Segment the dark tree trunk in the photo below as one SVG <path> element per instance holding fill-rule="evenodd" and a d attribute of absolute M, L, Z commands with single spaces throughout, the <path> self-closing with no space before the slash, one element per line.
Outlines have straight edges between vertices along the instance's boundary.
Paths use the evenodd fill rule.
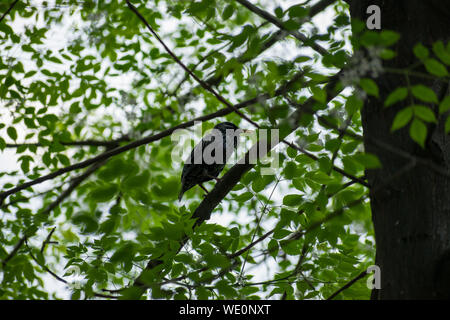
<path fill-rule="evenodd" d="M 374 141 L 381 141 L 410 154 L 427 159 L 448 171 L 450 167 L 450 137 L 444 133 L 442 119 L 437 126 L 429 127 L 429 135 L 425 149 L 420 148 L 409 136 L 409 126 L 394 133 L 389 132 L 396 112 L 409 105 L 410 101 L 388 108 L 383 108 L 383 102 L 389 93 L 397 87 L 406 85 L 405 76 L 385 73 L 376 80 L 380 90 L 380 99 L 367 98 L 362 114 L 366 150 L 377 155 L 383 165 L 382 169 L 368 172 L 368 180 L 373 189 L 383 186 L 381 191 L 371 194 L 372 217 L 374 225 L 376 241 L 376 264 L 381 268 L 381 289 L 371 296 L 380 299 L 450 299 L 450 178 L 431 170 L 428 165 L 420 164 L 412 165 L 409 159 L 401 157 L 375 145 Z M 401 39 L 396 45 L 398 56 L 383 65 L 393 68 L 404 68 L 417 62 L 412 50 L 416 43 L 420 42 L 429 48 L 435 41 L 442 40 L 445 44 L 450 38 L 450 2 L 434 0 L 348 0 L 351 16 L 365 22 L 368 16 L 366 10 L 369 5 L 376 4 L 381 8 L 381 30 L 386 29 L 397 31 L 401 34 Z M 422 83 L 433 88 L 441 99 L 448 92 L 448 84 L 432 80 L 427 82 L 418 78 L 411 78 L 411 84 Z M 409 164 L 413 167 L 396 179 L 392 179 L 396 173 L 400 172 Z"/>

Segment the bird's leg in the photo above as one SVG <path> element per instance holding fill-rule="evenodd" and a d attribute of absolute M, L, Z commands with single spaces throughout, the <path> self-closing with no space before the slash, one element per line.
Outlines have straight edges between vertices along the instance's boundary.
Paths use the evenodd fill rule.
<path fill-rule="evenodd" d="M 207 189 L 200 183 L 198 185 L 207 193 L 203 196 L 205 196 L 209 193 Z"/>

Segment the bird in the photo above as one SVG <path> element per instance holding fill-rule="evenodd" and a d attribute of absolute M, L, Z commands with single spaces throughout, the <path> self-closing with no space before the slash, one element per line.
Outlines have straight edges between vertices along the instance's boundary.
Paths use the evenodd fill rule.
<path fill-rule="evenodd" d="M 249 130 L 239 129 L 236 125 L 231 122 L 223 122 L 216 125 L 213 129 L 211 133 L 203 137 L 201 141 L 192 149 L 190 156 L 185 160 L 181 176 L 181 189 L 177 200 L 181 201 L 184 193 L 196 185 L 199 185 L 207 194 L 208 190 L 203 185 L 203 183 L 214 179 L 219 182 L 218 176 L 225 166 L 227 161 L 231 156 L 233 152 L 237 147 L 239 134 L 242 132 L 249 132 Z"/>

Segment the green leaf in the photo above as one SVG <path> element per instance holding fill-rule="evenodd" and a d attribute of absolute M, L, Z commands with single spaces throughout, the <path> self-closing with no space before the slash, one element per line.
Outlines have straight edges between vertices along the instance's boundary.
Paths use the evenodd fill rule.
<path fill-rule="evenodd" d="M 230 260 L 225 256 L 221 254 L 207 253 L 203 256 L 203 258 L 207 263 L 210 268 L 218 268 L 216 267 L 224 268 L 228 267 L 230 264 Z"/>
<path fill-rule="evenodd" d="M 290 234 L 291 234 L 291 231 L 284 229 L 278 229 L 278 228 L 274 231 L 273 236 L 273 238 L 276 239 L 281 239 L 285 237 Z"/>
<path fill-rule="evenodd" d="M 414 115 L 418 117 L 427 122 L 432 122 L 436 123 L 437 121 L 434 112 L 429 108 L 425 106 L 419 105 L 415 105 L 413 106 L 412 106 L 414 111 Z"/>
<path fill-rule="evenodd" d="M 237 294 L 236 290 L 226 281 L 224 280 L 219 280 L 215 285 L 215 289 L 216 287 L 219 292 L 219 293 L 229 298 L 235 297 Z"/>
<path fill-rule="evenodd" d="M 388 47 L 396 43 L 400 38 L 400 34 L 396 32 L 388 30 L 386 30 L 381 32 L 380 37 L 383 45 L 387 47 Z"/>
<path fill-rule="evenodd" d="M 132 189 L 140 188 L 144 187 L 148 184 L 150 175 L 148 170 L 146 171 L 145 171 L 141 174 L 128 177 L 124 180 L 123 185 L 124 188 L 129 190 Z"/>
<path fill-rule="evenodd" d="M 244 202 L 249 200 L 253 198 L 254 197 L 252 193 L 250 192 L 245 192 L 235 197 L 235 200 L 240 202 Z"/>
<path fill-rule="evenodd" d="M 130 261 L 133 259 L 135 250 L 136 250 L 136 246 L 132 243 L 125 243 L 127 244 L 121 246 L 112 256 L 109 260 L 113 263 L 117 263 Z"/>
<path fill-rule="evenodd" d="M 292 161 L 288 161 L 284 168 L 284 174 L 287 179 L 292 179 L 297 176 L 298 171 L 297 169 L 297 165 Z"/>
<path fill-rule="evenodd" d="M 365 78 L 360 80 L 360 85 L 363 90 L 368 94 L 377 97 L 379 97 L 379 90 L 377 85 L 374 80 L 367 78 Z"/>
<path fill-rule="evenodd" d="M 380 168 L 381 166 L 381 164 L 377 156 L 371 154 L 365 153 L 360 153 L 353 156 L 355 160 L 364 166 L 365 168 L 370 169 Z"/>
<path fill-rule="evenodd" d="M 33 70 L 32 71 L 28 71 L 30 72 L 25 73 L 24 78 L 27 78 L 31 77 L 37 73 L 37 71 Z"/>
<path fill-rule="evenodd" d="M 398 102 L 403 100 L 408 96 L 408 92 L 407 88 L 403 87 L 399 87 L 389 94 L 385 101 L 384 105 L 387 107 L 392 105 Z"/>
<path fill-rule="evenodd" d="M 117 185 L 113 184 L 111 184 L 107 185 L 101 186 L 91 192 L 90 195 L 92 198 L 98 202 L 106 202 L 112 199 L 115 195 L 118 189 Z"/>
<path fill-rule="evenodd" d="M 15 141 L 16 139 L 17 141 L 17 132 L 15 128 L 13 127 L 8 127 L 7 129 L 7 133 L 10 138 Z"/>
<path fill-rule="evenodd" d="M 441 114 L 447 112 L 449 109 L 450 111 L 450 96 L 446 96 L 442 101 L 439 106 L 439 113 Z"/>
<path fill-rule="evenodd" d="M 354 94 L 350 96 L 349 96 L 345 104 L 345 108 L 346 110 L 349 114 L 353 114 L 358 111 L 362 108 L 364 104 L 363 101 Z"/>
<path fill-rule="evenodd" d="M 222 19 L 225 20 L 229 19 L 233 14 L 234 12 L 234 7 L 233 5 L 230 5 L 226 6 L 222 14 Z"/>
<path fill-rule="evenodd" d="M 313 98 L 319 102 L 321 103 L 325 103 L 326 101 L 327 95 L 325 90 L 318 87 L 312 87 L 311 90 L 313 94 Z"/>
<path fill-rule="evenodd" d="M 448 117 L 447 118 L 445 124 L 445 132 L 447 135 L 450 131 L 450 116 Z"/>
<path fill-rule="evenodd" d="M 397 56 L 397 53 L 395 51 L 388 49 L 383 49 L 380 53 L 380 57 L 385 60 L 389 60 L 392 59 Z"/>
<path fill-rule="evenodd" d="M 422 60 L 423 60 L 428 57 L 429 53 L 429 50 L 420 43 L 419 43 L 414 46 L 413 51 L 416 57 Z"/>
<path fill-rule="evenodd" d="M 308 12 L 308 11 L 303 4 L 299 5 L 300 4 L 296 4 L 287 9 L 288 13 L 290 17 L 302 18 L 306 16 Z"/>
<path fill-rule="evenodd" d="M 411 88 L 411 90 L 413 95 L 417 98 L 425 102 L 438 103 L 438 99 L 434 91 L 431 89 L 423 85 L 416 85 Z"/>
<path fill-rule="evenodd" d="M 427 133 L 427 128 L 425 124 L 421 121 L 416 119 L 414 119 L 410 127 L 410 135 L 412 139 L 416 142 L 423 148 L 424 148 L 424 144 L 426 139 Z"/>
<path fill-rule="evenodd" d="M 321 171 L 318 171 L 314 172 L 309 172 L 304 176 L 320 184 L 328 184 L 334 181 L 333 180 L 333 179 L 325 173 Z"/>
<path fill-rule="evenodd" d="M 268 250 L 271 256 L 275 258 L 277 256 L 279 249 L 279 245 L 277 240 L 273 239 L 271 239 L 268 244 Z"/>
<path fill-rule="evenodd" d="M 6 148 L 6 144 L 5 140 L 1 137 L 0 138 L 0 150 L 4 150 Z"/>
<path fill-rule="evenodd" d="M 258 192 L 256 193 L 260 192 L 265 189 L 265 187 L 273 181 L 271 176 L 265 175 L 261 175 L 263 176 L 257 176 L 254 180 L 252 184 L 252 187 L 253 191 Z"/>
<path fill-rule="evenodd" d="M 98 228 L 98 223 L 96 219 L 88 214 L 80 214 L 78 215 L 77 215 L 72 218 L 72 222 L 75 224 L 80 225 L 83 227 L 83 232 L 86 233 L 91 233 L 95 232 Z"/>
<path fill-rule="evenodd" d="M 442 41 L 438 41 L 433 44 L 433 51 L 440 60 L 444 63 L 448 65 L 450 65 L 450 54 L 446 49 Z"/>
<path fill-rule="evenodd" d="M 287 206 L 296 206 L 300 205 L 303 201 L 303 197 L 301 195 L 295 194 L 289 194 L 291 195 L 286 195 L 283 199 L 283 204 Z"/>
<path fill-rule="evenodd" d="M 156 177 L 155 180 L 158 183 L 153 186 L 152 191 L 154 193 L 159 197 L 164 198 L 173 198 L 179 191 L 179 181 L 176 177 L 172 177 L 167 179 L 161 179 L 158 177 Z"/>
<path fill-rule="evenodd" d="M 424 63 L 426 68 L 429 73 L 439 77 L 444 77 L 448 75 L 448 72 L 446 68 L 443 64 L 432 58 L 428 58 Z"/>
<path fill-rule="evenodd" d="M 284 13 L 282 8 L 280 7 L 276 7 L 274 11 L 275 14 L 278 19 L 279 17 L 279 19 L 283 17 Z"/>
<path fill-rule="evenodd" d="M 391 131 L 394 131 L 399 129 L 403 127 L 407 124 L 408 124 L 411 119 L 413 115 L 413 110 L 411 107 L 407 107 L 398 112 L 395 117 L 392 124 Z"/>

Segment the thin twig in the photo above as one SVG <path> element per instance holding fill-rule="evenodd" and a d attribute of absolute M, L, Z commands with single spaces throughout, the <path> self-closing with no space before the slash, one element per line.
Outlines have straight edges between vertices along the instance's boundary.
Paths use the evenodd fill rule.
<path fill-rule="evenodd" d="M 43 253 L 47 244 L 51 243 L 50 238 L 51 240 L 51 237 L 56 229 L 56 227 L 53 227 L 51 231 L 49 233 L 47 237 L 44 242 L 43 242 L 41 247 L 40 252 Z"/>
<path fill-rule="evenodd" d="M 15 256 L 26 240 L 27 239 L 26 236 L 22 236 L 16 244 L 13 249 L 9 254 L 2 262 L 2 266 L 5 267 L 10 260 Z"/>
<path fill-rule="evenodd" d="M 0 24 L 5 17 L 6 17 L 16 4 L 18 1 L 19 0 L 15 0 L 10 6 L 7 10 L 0 18 Z"/>
<path fill-rule="evenodd" d="M 222 96 L 215 91 L 209 84 L 202 80 L 198 77 L 177 57 L 159 36 L 154 30 L 143 16 L 139 12 L 134 5 L 133 5 L 127 0 L 126 1 L 128 6 L 144 24 L 147 28 L 164 48 L 166 51 L 175 61 L 180 66 L 205 89 L 211 93 L 222 103 L 229 108 L 233 109 L 235 113 L 236 113 L 250 123 L 257 127 L 259 126 L 252 120 L 242 113 L 233 105 L 229 102 Z"/>
<path fill-rule="evenodd" d="M 368 275 L 367 271 L 365 270 L 358 275 L 343 286 L 340 288 L 326 299 L 327 300 L 331 300 L 337 296 L 339 294 L 350 287 L 359 280 L 362 279 Z"/>
<path fill-rule="evenodd" d="M 73 179 L 71 183 L 67 189 L 57 197 L 57 199 L 48 205 L 41 213 L 44 214 L 48 214 L 67 198 L 78 186 L 94 172 L 101 166 L 105 163 L 103 162 L 98 162 L 89 168 L 81 175 Z M 2 263 L 4 267 L 8 261 L 17 254 L 18 251 L 23 244 L 31 234 L 24 234 L 20 239 L 6 259 Z"/>
<path fill-rule="evenodd" d="M 296 30 L 291 30 L 285 26 L 284 22 L 283 22 L 268 12 L 261 9 L 246 0 L 235 0 L 239 3 L 245 7 L 259 16 L 275 25 L 279 28 L 290 34 L 296 38 L 301 41 L 306 45 L 309 46 L 323 56 L 328 55 L 328 51 L 320 45 L 308 38 L 304 35 Z"/>

